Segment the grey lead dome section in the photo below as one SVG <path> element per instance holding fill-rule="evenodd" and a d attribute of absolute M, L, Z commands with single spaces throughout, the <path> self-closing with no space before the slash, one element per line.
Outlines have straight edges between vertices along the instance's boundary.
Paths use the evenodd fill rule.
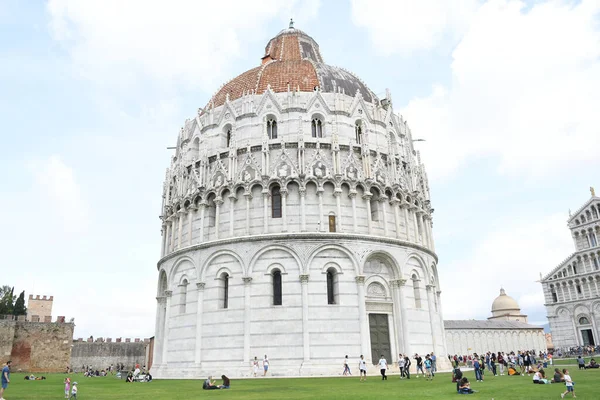
<path fill-rule="evenodd" d="M 364 100 L 372 103 L 376 101 L 377 99 L 373 92 L 358 78 L 349 72 L 337 67 L 331 66 L 321 63 L 315 63 L 316 72 L 321 83 L 321 90 L 324 92 L 337 92 L 342 91 L 348 95 L 353 95 L 358 91 L 362 96 Z"/>

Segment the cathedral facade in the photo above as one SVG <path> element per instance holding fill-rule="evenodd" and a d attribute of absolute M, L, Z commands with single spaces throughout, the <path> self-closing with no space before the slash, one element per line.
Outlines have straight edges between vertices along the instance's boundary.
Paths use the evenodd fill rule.
<path fill-rule="evenodd" d="M 591 198 L 574 213 L 570 214 L 567 224 L 573 239 L 575 251 L 570 255 L 541 280 L 544 292 L 546 309 L 552 335 L 552 341 L 555 348 L 564 350 L 573 347 L 593 345 L 598 345 L 600 339 L 598 327 L 600 323 L 600 292 L 599 288 L 600 274 L 600 249 L 598 241 L 600 237 L 600 197 L 596 196 L 595 191 L 591 188 Z"/>
<path fill-rule="evenodd" d="M 301 376 L 338 374 L 344 355 L 357 359 L 362 353 L 372 367 L 383 353 L 390 363 L 401 353 L 446 353 L 437 263 L 432 232 L 432 213 L 427 176 L 413 145 L 412 133 L 406 122 L 393 112 L 390 94 L 380 100 L 354 73 L 324 63 L 317 43 L 307 34 L 290 26 L 268 42 L 260 65 L 227 82 L 179 132 L 176 151 L 165 177 L 162 213 L 162 256 L 158 263 L 157 317 L 153 372 L 157 378 L 206 376 L 217 372 L 235 376 L 250 376 L 252 359 L 268 356 L 273 375 Z M 438 358 L 442 369 L 445 357 Z"/>
<path fill-rule="evenodd" d="M 488 352 L 503 352 L 507 353 L 522 351 L 534 351 L 537 355 L 540 351 L 547 352 L 547 343 L 543 327 L 528 324 L 527 316 L 522 313 L 518 303 L 501 288 L 499 296 L 493 301 L 491 311 L 492 315 L 486 320 L 444 320 L 447 342 L 447 349 L 450 355 L 469 355 L 474 353 L 481 354 Z"/>

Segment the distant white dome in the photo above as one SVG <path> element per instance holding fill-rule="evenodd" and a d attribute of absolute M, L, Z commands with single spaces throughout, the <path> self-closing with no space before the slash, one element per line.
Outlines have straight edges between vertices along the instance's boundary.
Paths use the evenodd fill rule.
<path fill-rule="evenodd" d="M 500 295 L 493 301 L 492 306 L 492 314 L 494 317 L 508 314 L 517 315 L 521 313 L 519 305 L 515 299 L 510 296 L 508 296 L 503 288 L 500 288 Z"/>

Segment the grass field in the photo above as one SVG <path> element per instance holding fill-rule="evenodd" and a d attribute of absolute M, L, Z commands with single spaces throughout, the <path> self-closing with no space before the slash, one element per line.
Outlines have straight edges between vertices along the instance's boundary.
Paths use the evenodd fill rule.
<path fill-rule="evenodd" d="M 78 398 L 83 400 L 136 399 L 168 400 L 177 399 L 242 399 L 246 400 L 289 399 L 384 399 L 400 397 L 426 399 L 453 399 L 465 396 L 457 394 L 449 373 L 437 374 L 433 383 L 422 379 L 400 380 L 397 375 L 391 375 L 386 382 L 375 376 L 369 377 L 367 381 L 360 383 L 358 377 L 321 378 L 271 379 L 262 378 L 239 380 L 232 380 L 232 390 L 202 391 L 202 380 L 156 380 L 150 383 L 127 383 L 113 377 L 86 378 L 77 374 L 70 375 L 72 379 L 78 382 Z M 471 387 L 479 392 L 466 398 L 472 398 L 502 400 L 526 399 L 535 400 L 558 399 L 565 388 L 564 384 L 533 385 L 530 377 L 491 376 L 488 372 L 483 383 L 474 382 L 474 373 L 469 371 L 465 374 L 472 382 Z M 63 374 L 49 374 L 46 381 L 26 381 L 23 374 L 13 373 L 11 377 L 11 383 L 5 395 L 5 400 L 20 400 L 27 399 L 44 400 L 64 398 Z M 599 370 L 578 370 L 574 368 L 570 373 L 576 384 L 576 396 L 581 399 L 600 399 Z"/>

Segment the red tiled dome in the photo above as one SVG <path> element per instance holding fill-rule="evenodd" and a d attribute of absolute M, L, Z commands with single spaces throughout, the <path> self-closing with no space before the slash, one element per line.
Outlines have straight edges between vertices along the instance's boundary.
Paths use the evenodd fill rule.
<path fill-rule="evenodd" d="M 265 49 L 265 54 L 262 58 L 262 65 L 245 72 L 225 84 L 211 99 L 209 106 L 217 107 L 224 104 L 228 94 L 231 101 L 242 97 L 244 93 L 262 93 L 270 86 L 274 92 L 284 92 L 299 88 L 300 91 L 311 92 L 317 86 L 324 92 L 331 92 L 342 91 L 348 95 L 354 95 L 358 89 L 365 101 L 372 102 L 378 100 L 373 92 L 367 88 L 363 82 L 351 73 L 340 68 L 324 64 L 318 45 L 310 36 L 300 30 L 290 28 L 282 31 L 269 41 Z"/>

